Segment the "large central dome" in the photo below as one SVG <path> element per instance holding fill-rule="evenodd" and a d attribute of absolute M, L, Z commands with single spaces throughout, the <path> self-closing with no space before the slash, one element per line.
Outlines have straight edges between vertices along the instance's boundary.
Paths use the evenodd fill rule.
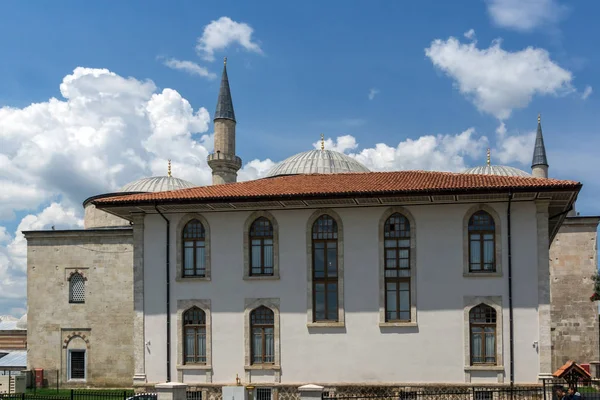
<path fill-rule="evenodd" d="M 360 172 L 370 172 L 366 167 L 354 159 L 342 153 L 330 150 L 312 150 L 294 155 L 275 165 L 266 175 L 266 177 L 300 174 L 326 174 L 337 173 Z"/>

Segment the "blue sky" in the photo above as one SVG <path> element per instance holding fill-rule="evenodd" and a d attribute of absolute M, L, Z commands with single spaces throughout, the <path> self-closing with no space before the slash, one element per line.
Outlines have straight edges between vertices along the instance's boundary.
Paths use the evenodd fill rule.
<path fill-rule="evenodd" d="M 313 147 L 323 132 L 330 146 L 356 157 L 372 169 L 439 169 L 455 171 L 485 163 L 485 148 L 492 147 L 492 163 L 507 164 L 529 171 L 537 114 L 541 114 L 552 177 L 577 180 L 585 183 L 577 208 L 584 215 L 600 215 L 600 185 L 596 183 L 598 136 L 598 56 L 594 39 L 600 36 L 595 17 L 600 11 L 600 4 L 592 1 L 527 0 L 373 1 L 288 2 L 272 1 L 169 2 L 141 1 L 99 3 L 67 1 L 53 3 L 8 1 L 0 3 L 0 32 L 3 61 L 0 65 L 0 181 L 5 196 L 0 195 L 0 279 L 0 313 L 20 314 L 24 306 L 24 242 L 16 230 L 80 226 L 81 203 L 87 196 L 114 189 L 139 177 L 166 173 L 166 159 L 174 159 L 174 175 L 205 185 L 210 178 L 204 159 L 211 146 L 212 120 L 224 55 L 228 57 L 228 69 L 237 120 L 237 150 L 246 165 L 240 179 L 259 178 L 273 163 Z M 135 111 L 148 106 L 143 117 Z"/>

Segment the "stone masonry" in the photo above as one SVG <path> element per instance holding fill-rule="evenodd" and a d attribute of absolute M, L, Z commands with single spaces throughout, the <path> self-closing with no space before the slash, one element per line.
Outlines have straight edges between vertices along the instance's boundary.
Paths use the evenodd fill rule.
<path fill-rule="evenodd" d="M 49 384 L 53 384 L 57 376 L 63 386 L 82 386 L 130 387 L 133 374 L 133 238 L 131 226 L 123 228 L 58 231 L 36 231 L 24 232 L 28 242 L 27 253 L 28 330 L 28 369 L 43 368 Z M 86 382 L 68 382 L 67 366 L 69 349 L 86 349 Z M 69 300 L 69 276 L 77 271 L 85 278 L 85 304 L 71 304 Z"/>
<path fill-rule="evenodd" d="M 568 360 L 573 360 L 579 363 L 587 363 L 599 360 L 599 331 L 597 303 L 590 301 L 589 297 L 593 294 L 594 284 L 591 278 L 597 271 L 597 229 L 600 217 L 567 217 L 553 241 L 550 250 L 551 309 L 552 361 L 552 371 L 556 370 Z"/>

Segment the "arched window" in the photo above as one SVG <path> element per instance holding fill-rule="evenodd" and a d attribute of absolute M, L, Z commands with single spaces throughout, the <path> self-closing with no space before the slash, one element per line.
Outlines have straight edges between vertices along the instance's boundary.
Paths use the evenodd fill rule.
<path fill-rule="evenodd" d="M 193 219 L 187 223 L 183 230 L 183 244 L 184 248 L 183 255 L 183 276 L 204 277 L 206 276 L 205 250 L 205 229 L 201 222 L 196 219 Z"/>
<path fill-rule="evenodd" d="M 330 215 L 321 215 L 314 223 L 312 229 L 313 274 L 312 278 L 313 288 L 313 322 L 322 321 L 329 321 L 336 322 L 338 319 L 338 229 L 336 221 Z"/>
<path fill-rule="evenodd" d="M 478 211 L 471 216 L 468 223 L 469 243 L 469 272 L 496 272 L 495 251 L 495 222 L 491 215 L 485 211 Z"/>
<path fill-rule="evenodd" d="M 275 362 L 274 312 L 269 308 L 264 306 L 260 306 L 252 311 L 250 315 L 250 325 L 252 341 L 251 348 L 251 360 L 252 364 L 270 364 Z"/>
<path fill-rule="evenodd" d="M 250 276 L 272 276 L 274 271 L 273 235 L 273 227 L 270 221 L 264 217 L 258 217 L 252 224 L 249 231 L 250 247 Z"/>
<path fill-rule="evenodd" d="M 496 364 L 496 311 L 491 306 L 484 304 L 480 304 L 470 310 L 469 315 L 471 350 L 471 365 L 482 364 Z"/>
<path fill-rule="evenodd" d="M 385 314 L 386 322 L 405 322 L 411 320 L 411 299 L 410 287 L 411 273 L 410 269 L 411 245 L 411 239 L 410 224 L 407 218 L 403 214 L 395 213 L 386 220 L 384 227 L 385 278 Z"/>
<path fill-rule="evenodd" d="M 205 364 L 207 355 L 206 334 L 206 315 L 204 311 L 196 306 L 183 313 L 184 350 L 184 364 Z"/>
<path fill-rule="evenodd" d="M 69 303 L 85 303 L 85 278 L 79 273 L 75 273 L 70 276 L 69 282 Z"/>

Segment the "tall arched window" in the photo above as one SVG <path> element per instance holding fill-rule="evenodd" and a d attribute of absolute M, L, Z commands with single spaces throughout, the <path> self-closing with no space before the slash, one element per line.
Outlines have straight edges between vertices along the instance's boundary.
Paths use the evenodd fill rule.
<path fill-rule="evenodd" d="M 196 219 L 193 219 L 187 223 L 183 231 L 183 276 L 204 277 L 206 276 L 205 250 L 205 229 L 201 222 Z"/>
<path fill-rule="evenodd" d="M 410 224 L 407 218 L 403 214 L 395 213 L 386 220 L 384 227 L 385 278 L 385 314 L 386 322 L 405 322 L 411 320 L 411 300 L 410 286 L 411 273 L 410 269 L 411 245 Z"/>
<path fill-rule="evenodd" d="M 270 308 L 264 306 L 260 306 L 252 311 L 250 315 L 250 325 L 252 341 L 251 348 L 251 360 L 252 364 L 269 364 L 274 363 L 275 359 L 274 314 Z"/>
<path fill-rule="evenodd" d="M 313 274 L 312 278 L 313 288 L 313 322 L 322 321 L 338 321 L 338 229 L 336 221 L 330 215 L 321 215 L 314 223 L 312 229 Z"/>
<path fill-rule="evenodd" d="M 264 217 L 258 217 L 252 224 L 249 231 L 250 247 L 250 276 L 272 276 L 274 271 L 273 235 L 273 227 L 270 221 Z"/>
<path fill-rule="evenodd" d="M 478 211 L 471 216 L 468 223 L 469 239 L 469 272 L 496 272 L 495 251 L 495 222 L 491 215 L 485 211 Z"/>
<path fill-rule="evenodd" d="M 480 304 L 470 310 L 469 315 L 471 350 L 471 365 L 482 364 L 496 364 L 496 311 L 491 306 L 484 304 Z"/>
<path fill-rule="evenodd" d="M 69 303 L 85 303 L 85 278 L 79 273 L 75 273 L 70 276 L 69 282 Z"/>
<path fill-rule="evenodd" d="M 183 360 L 185 364 L 205 364 L 207 355 L 206 336 L 206 315 L 204 311 L 196 306 L 183 313 L 184 350 Z"/>

